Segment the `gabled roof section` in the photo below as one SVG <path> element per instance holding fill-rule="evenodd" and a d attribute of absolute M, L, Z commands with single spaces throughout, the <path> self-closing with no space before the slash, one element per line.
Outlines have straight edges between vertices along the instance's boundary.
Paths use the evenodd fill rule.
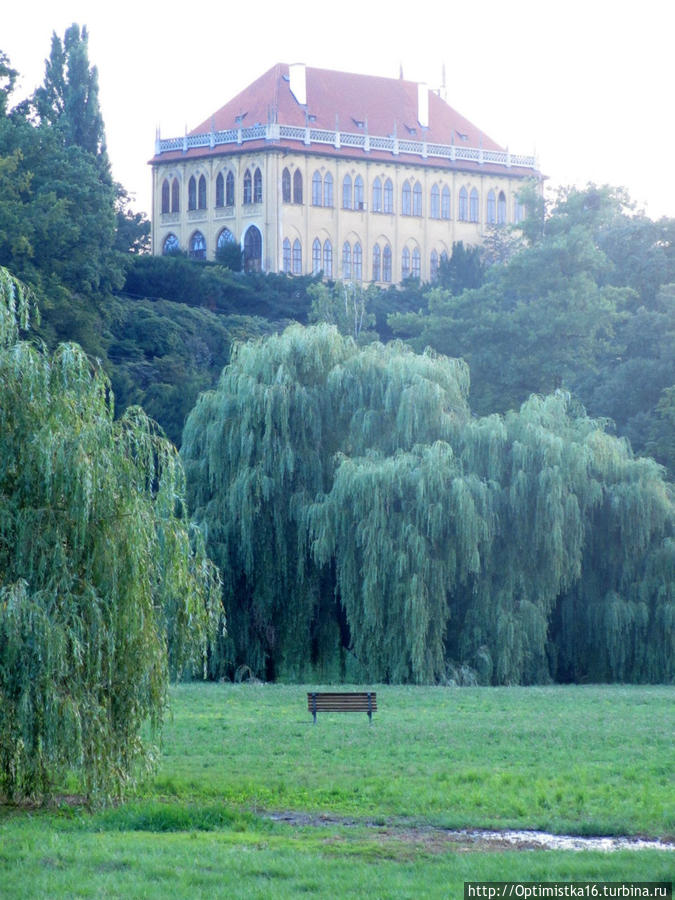
<path fill-rule="evenodd" d="M 415 139 L 445 144 L 461 144 L 495 150 L 504 149 L 450 106 L 433 91 L 429 91 L 429 127 L 423 130 L 418 121 L 418 84 L 412 81 L 306 67 L 307 106 L 300 106 L 291 90 L 288 64 L 280 64 L 273 67 L 188 134 L 198 134 L 246 126 L 276 123 L 303 127 L 309 122 L 313 127 L 346 132 L 363 132 L 373 135 Z"/>
<path fill-rule="evenodd" d="M 419 123 L 425 116 L 418 105 L 421 85 L 411 81 L 278 63 L 257 79 L 184 137 L 158 140 L 154 163 L 279 147 L 326 155 L 387 161 L 408 159 L 416 164 L 523 176 L 536 174 L 536 162 L 533 157 L 512 155 L 445 102 L 437 92 L 424 89 L 424 99 L 428 98 L 428 126 Z M 305 74 L 306 104 L 299 103 L 296 95 L 302 96 L 301 90 L 292 91 L 295 77 Z"/>

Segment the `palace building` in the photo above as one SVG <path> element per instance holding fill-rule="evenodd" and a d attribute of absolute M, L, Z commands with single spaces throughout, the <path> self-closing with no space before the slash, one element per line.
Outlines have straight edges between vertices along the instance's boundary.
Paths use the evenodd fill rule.
<path fill-rule="evenodd" d="M 241 245 L 245 269 L 296 274 L 323 273 L 325 277 L 388 285 L 412 276 L 432 280 L 442 256 L 451 254 L 453 242 L 480 244 L 490 226 L 518 221 L 524 212 L 517 196 L 525 178 L 540 178 L 534 157 L 510 154 L 448 105 L 439 92 L 412 81 L 345 73 L 297 65 L 277 64 L 186 136 L 157 140 L 153 160 L 152 244 L 155 255 L 182 249 L 195 259 L 213 259 L 231 241 Z"/>

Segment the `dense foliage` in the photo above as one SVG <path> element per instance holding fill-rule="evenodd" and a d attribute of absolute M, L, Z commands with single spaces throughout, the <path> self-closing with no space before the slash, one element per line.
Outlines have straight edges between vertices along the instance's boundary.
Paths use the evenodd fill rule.
<path fill-rule="evenodd" d="M 114 422 L 112 396 L 107 378 L 75 344 L 63 344 L 52 354 L 19 338 L 19 327 L 28 327 L 31 294 L 0 268 L 0 625 L 0 793 L 15 797 L 45 795 L 69 768 L 78 770 L 88 796 L 117 794 L 151 756 L 152 747 L 142 736 L 142 727 L 149 720 L 155 733 L 163 718 L 169 668 L 198 667 L 219 618 L 217 579 L 200 548 L 200 535 L 190 532 L 183 497 L 183 471 L 175 450 L 137 406 Z"/>
<path fill-rule="evenodd" d="M 608 435 L 562 392 L 530 400 L 517 412 L 474 419 L 467 405 L 469 373 L 465 363 L 429 353 L 419 356 L 400 344 L 358 346 L 331 327 L 291 328 L 282 335 L 237 347 L 215 391 L 202 395 L 186 424 L 183 448 L 191 507 L 208 535 L 208 551 L 223 571 L 230 637 L 214 652 L 213 671 L 228 671 L 245 664 L 261 675 L 291 678 L 336 677 L 425 682 L 442 679 L 449 664 L 470 666 L 485 683 L 539 682 L 549 680 L 670 680 L 673 675 L 673 598 L 675 555 L 672 497 L 657 465 L 646 459 L 635 459 L 626 444 Z"/>

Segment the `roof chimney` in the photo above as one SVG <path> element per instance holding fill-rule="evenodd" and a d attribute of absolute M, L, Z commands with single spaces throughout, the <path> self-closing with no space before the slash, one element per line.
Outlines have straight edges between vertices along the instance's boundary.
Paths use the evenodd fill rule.
<path fill-rule="evenodd" d="M 290 89 L 299 105 L 306 106 L 307 102 L 306 89 L 306 68 L 304 63 L 289 64 L 289 73 Z"/>
<path fill-rule="evenodd" d="M 426 83 L 418 83 L 418 123 L 424 128 L 429 128 L 429 102 L 428 89 Z"/>

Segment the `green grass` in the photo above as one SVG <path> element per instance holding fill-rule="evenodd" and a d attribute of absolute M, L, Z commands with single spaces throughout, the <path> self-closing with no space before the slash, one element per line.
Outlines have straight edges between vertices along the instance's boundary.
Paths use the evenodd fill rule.
<path fill-rule="evenodd" d="M 0 808 L 0 897 L 188 897 L 462 897 L 464 880 L 670 880 L 675 866 L 675 853 L 649 850 L 616 853 L 539 851 L 474 852 L 440 839 L 428 826 L 541 829 L 588 834 L 625 833 L 666 837 L 675 834 L 674 690 L 668 687 L 426 688 L 377 686 L 379 710 L 370 727 L 365 714 L 320 714 L 316 728 L 306 709 L 306 689 L 298 685 L 181 685 L 172 690 L 173 717 L 165 729 L 160 768 L 125 805 L 92 813 L 72 808 L 31 811 Z M 291 810 L 333 820 L 327 825 L 298 827 L 269 820 L 264 813 Z"/>

